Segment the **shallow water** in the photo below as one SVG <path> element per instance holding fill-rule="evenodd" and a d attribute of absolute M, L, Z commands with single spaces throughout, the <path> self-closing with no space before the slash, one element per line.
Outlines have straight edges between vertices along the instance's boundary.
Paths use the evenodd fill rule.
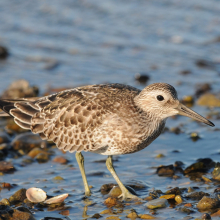
<path fill-rule="evenodd" d="M 8 59 L 0 62 L 0 92 L 4 91 L 10 83 L 17 79 L 23 78 L 29 81 L 31 85 L 38 85 L 42 94 L 50 87 L 73 87 L 85 84 L 96 84 L 106 82 L 115 82 L 128 84 L 142 89 L 144 85 L 139 85 L 134 79 L 135 73 L 147 73 L 150 77 L 149 83 L 158 82 L 167 82 L 175 86 L 180 97 L 195 94 L 195 84 L 207 82 L 211 84 L 214 92 L 220 92 L 220 42 L 214 42 L 220 35 L 220 19 L 219 15 L 220 3 L 216 0 L 179 1 L 173 0 L 155 1 L 140 1 L 121 0 L 116 2 L 107 0 L 79 1 L 66 0 L 62 1 L 54 0 L 53 3 L 44 0 L 24 2 L 20 0 L 14 1 L 0 1 L 0 44 L 5 46 L 9 49 L 10 55 Z M 167 177 L 159 177 L 156 173 L 156 166 L 173 164 L 176 160 L 184 162 L 186 167 L 194 162 L 199 158 L 209 157 L 215 161 L 220 161 L 219 146 L 220 137 L 219 132 L 210 127 L 193 122 L 189 118 L 179 117 L 175 119 L 169 119 L 166 126 L 170 128 L 183 124 L 183 133 L 177 135 L 168 132 L 164 133 L 148 147 L 142 151 L 135 154 L 120 156 L 115 164 L 116 170 L 124 183 L 134 180 L 140 181 L 148 186 L 144 189 L 137 192 L 142 197 L 147 196 L 152 187 L 166 192 L 168 187 L 181 187 L 198 186 L 205 190 L 206 185 L 199 182 L 191 181 L 184 176 L 177 180 Z M 7 198 L 21 187 L 28 188 L 33 186 L 42 188 L 50 195 L 58 195 L 57 191 L 70 194 L 66 203 L 70 211 L 69 219 L 82 219 L 83 209 L 90 201 L 83 201 L 83 186 L 79 170 L 76 163 L 74 154 L 65 154 L 70 162 L 66 165 L 55 164 L 51 160 L 44 164 L 33 163 L 24 167 L 19 166 L 23 158 L 12 160 L 18 171 L 0 177 L 0 182 L 6 182 L 18 184 L 18 186 L 10 191 L 1 190 L 0 198 Z M 103 203 L 105 199 L 99 191 L 103 184 L 114 182 L 105 166 L 105 163 L 95 163 L 96 160 L 104 159 L 106 157 L 90 153 L 85 153 L 85 166 L 88 177 L 89 184 L 93 186 L 93 194 L 90 199 L 92 204 L 88 206 L 87 215 L 98 213 L 107 208 Z M 118 217 L 125 218 L 131 208 L 142 214 L 150 212 L 143 206 L 132 205 L 124 208 L 129 211 L 125 211 Z M 158 216 L 166 218 L 173 217 L 180 213 L 175 209 L 159 209 Z M 48 216 L 61 217 L 58 211 L 50 211 L 35 212 L 36 219 Z M 212 65 L 207 68 L 200 68 L 194 63 L 201 59 L 209 61 Z M 204 107 L 194 106 L 194 110 L 206 116 L 210 110 Z M 203 138 L 194 143 L 190 138 L 189 134 L 195 131 Z M 59 184 L 53 182 L 52 178 L 59 175 L 66 179 Z M 184 75 L 179 73 L 183 70 L 190 70 L 192 74 Z M 154 159 L 160 152 L 166 156 L 159 159 Z M 220 127 L 220 121 L 215 119 L 216 128 Z M 202 214 L 197 212 L 189 216 L 198 217 Z M 54 150 L 56 155 L 63 154 L 58 150 Z M 213 186 L 205 192 L 213 192 Z M 187 214 L 180 214 L 181 219 Z M 173 150 L 180 150 L 174 154 Z M 68 165 L 73 164 L 74 169 Z M 104 215 L 99 219 L 105 219 Z"/>

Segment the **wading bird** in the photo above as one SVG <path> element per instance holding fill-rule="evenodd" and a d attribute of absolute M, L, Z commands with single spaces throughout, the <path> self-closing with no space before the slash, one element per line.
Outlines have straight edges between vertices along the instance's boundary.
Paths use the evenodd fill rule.
<path fill-rule="evenodd" d="M 84 159 L 81 151 L 87 151 L 104 155 L 108 155 L 106 162 L 106 166 L 115 179 L 122 191 L 121 197 L 124 201 L 129 198 L 134 199 L 138 197 L 130 193 L 120 180 L 114 169 L 112 161 L 112 155 L 130 154 L 141 150 L 146 147 L 160 135 L 165 125 L 166 119 L 170 116 L 180 114 L 214 127 L 214 124 L 197 113 L 191 110 L 179 102 L 175 88 L 168 84 L 164 83 L 155 83 L 146 87 L 142 91 L 133 87 L 120 84 L 106 84 L 85 86 L 63 91 L 55 94 L 39 98 L 8 99 L 0 100 L 0 108 L 9 115 L 11 115 L 16 123 L 23 128 L 31 130 L 34 134 L 39 134 L 42 139 L 52 141 L 56 144 L 58 148 L 72 153 L 76 151 L 76 157 L 82 176 L 84 184 L 86 197 L 91 194 L 87 181 L 84 168 Z"/>

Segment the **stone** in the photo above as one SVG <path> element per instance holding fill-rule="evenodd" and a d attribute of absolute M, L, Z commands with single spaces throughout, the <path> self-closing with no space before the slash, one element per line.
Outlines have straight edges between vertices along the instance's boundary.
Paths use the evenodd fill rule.
<path fill-rule="evenodd" d="M 45 163 L 49 160 L 49 156 L 48 153 L 44 152 L 40 153 L 34 158 L 39 162 L 37 163 Z"/>
<path fill-rule="evenodd" d="M 114 186 L 116 187 L 113 187 L 109 193 L 110 198 L 111 197 L 115 197 L 118 198 L 122 193 L 122 192 L 119 186 Z"/>
<path fill-rule="evenodd" d="M 41 139 L 38 135 L 33 134 L 29 132 L 25 132 L 27 133 L 20 134 L 15 137 L 11 144 L 13 149 L 17 151 L 17 150 L 22 149 L 25 153 L 29 153 L 32 149 L 37 148 L 45 148 L 46 146 L 46 142 Z"/>
<path fill-rule="evenodd" d="M 3 46 L 0 46 L 0 59 L 6 59 L 7 58 L 9 54 L 7 48 Z"/>
<path fill-rule="evenodd" d="M 178 196 L 175 196 L 175 201 L 179 204 L 183 202 L 182 197 L 180 195 L 176 195 Z"/>
<path fill-rule="evenodd" d="M 107 207 L 109 207 L 109 208 L 114 206 L 117 205 L 117 199 L 116 198 L 112 198 L 110 197 L 106 199 L 105 202 L 104 202 Z"/>
<path fill-rule="evenodd" d="M 28 81 L 24 80 L 25 79 L 15 80 L 12 84 L 11 83 L 7 90 L 4 91 L 2 96 L 0 97 L 3 99 L 10 99 L 19 98 L 32 97 L 36 97 L 38 95 L 39 91 L 38 87 L 34 86 L 30 86 Z"/>
<path fill-rule="evenodd" d="M 162 208 L 167 207 L 168 205 L 168 201 L 166 199 L 162 199 L 158 198 L 160 199 L 155 199 L 150 201 L 146 203 L 147 208 L 151 209 Z"/>
<path fill-rule="evenodd" d="M 220 107 L 220 98 L 215 95 L 210 93 L 207 93 L 203 95 L 197 100 L 197 104 L 201 106 L 214 107 Z"/>
<path fill-rule="evenodd" d="M 28 154 L 29 157 L 34 158 L 39 154 L 44 152 L 43 151 L 42 149 L 35 147 L 37 148 L 32 149 Z"/>
<path fill-rule="evenodd" d="M 204 211 L 212 209 L 219 207 L 220 203 L 219 199 L 217 198 L 213 198 L 205 196 L 198 202 L 197 207 L 198 209 Z"/>
<path fill-rule="evenodd" d="M 67 164 L 68 160 L 67 162 L 67 159 L 62 156 L 58 156 L 54 158 L 53 161 L 53 162 L 63 164 Z"/>
<path fill-rule="evenodd" d="M 209 194 L 201 191 L 199 192 L 195 192 L 185 195 L 185 197 L 190 198 L 194 200 L 200 200 L 205 196 L 211 196 Z"/>
<path fill-rule="evenodd" d="M 26 189 L 23 188 L 19 190 L 12 195 L 9 199 L 10 203 L 15 204 L 21 202 L 23 202 L 24 199 L 26 199 Z"/>
<path fill-rule="evenodd" d="M 164 195 L 160 196 L 160 200 L 161 199 L 163 198 L 168 200 L 169 199 L 174 199 L 175 198 L 175 194 L 167 194 L 169 195 Z"/>
<path fill-rule="evenodd" d="M 146 214 L 142 214 L 142 216 L 140 213 L 139 217 L 142 219 L 155 219 L 157 218 L 151 215 Z"/>
<path fill-rule="evenodd" d="M 1 161 L 0 162 L 0 172 L 6 173 L 10 172 L 15 171 L 15 169 L 12 163 L 11 162 Z"/>
<path fill-rule="evenodd" d="M 165 176 L 170 177 L 174 175 L 174 166 L 172 165 L 167 165 L 169 166 L 164 166 L 158 167 L 156 172 L 158 175 L 159 176 Z"/>

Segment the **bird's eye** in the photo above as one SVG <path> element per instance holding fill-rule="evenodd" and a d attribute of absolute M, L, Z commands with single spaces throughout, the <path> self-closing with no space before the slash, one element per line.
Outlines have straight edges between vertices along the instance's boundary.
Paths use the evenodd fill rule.
<path fill-rule="evenodd" d="M 164 99 L 165 98 L 161 95 L 158 95 L 157 98 L 158 101 L 163 101 Z"/>

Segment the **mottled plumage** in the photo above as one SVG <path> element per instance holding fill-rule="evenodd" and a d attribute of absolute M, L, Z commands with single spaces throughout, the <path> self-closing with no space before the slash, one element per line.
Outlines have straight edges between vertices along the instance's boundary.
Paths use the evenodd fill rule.
<path fill-rule="evenodd" d="M 0 107 L 7 113 L 14 117 L 15 122 L 24 129 L 29 129 L 34 133 L 39 134 L 41 138 L 53 141 L 59 149 L 63 149 L 64 151 L 75 152 L 88 151 L 105 155 L 113 155 L 133 153 L 146 147 L 160 135 L 165 125 L 166 118 L 173 115 L 181 114 L 195 119 L 214 127 L 214 124 L 186 107 L 178 101 L 177 92 L 171 85 L 163 83 L 156 83 L 146 87 L 142 91 L 132 87 L 120 84 L 109 84 L 85 86 L 76 88 L 40 98 L 30 98 L 14 100 L 0 100 Z M 118 182 L 123 192 L 123 198 L 134 198 L 127 193 L 122 183 Z M 83 156 L 77 156 L 81 171 L 83 176 Z M 107 164 L 107 166 L 115 178 L 110 158 Z M 83 177 L 88 196 L 90 191 L 85 176 Z"/>

